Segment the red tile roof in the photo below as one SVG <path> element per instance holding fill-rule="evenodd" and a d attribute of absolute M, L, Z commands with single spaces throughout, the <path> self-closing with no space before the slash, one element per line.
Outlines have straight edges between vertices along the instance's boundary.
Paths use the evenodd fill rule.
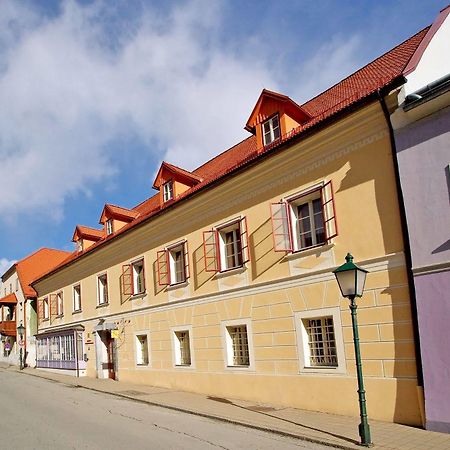
<path fill-rule="evenodd" d="M 0 304 L 16 304 L 17 302 L 17 298 L 15 294 L 16 293 L 10 293 L 4 297 L 0 298 Z"/>
<path fill-rule="evenodd" d="M 66 260 L 72 254 L 69 252 L 47 248 L 43 248 L 24 258 L 15 264 L 20 283 L 25 297 L 36 297 L 36 292 L 30 285 L 33 280 L 51 270 Z"/>
<path fill-rule="evenodd" d="M 300 106 L 305 111 L 313 118 L 269 147 L 258 149 L 255 136 L 251 136 L 208 161 L 196 169 L 192 173 L 204 179 L 169 204 L 159 205 L 159 195 L 157 194 L 137 205 L 132 209 L 138 212 L 139 216 L 116 233 L 104 238 L 84 251 L 73 255 L 66 261 L 61 266 L 82 256 L 86 253 L 93 251 L 100 246 L 154 215 L 176 204 L 200 189 L 204 188 L 225 175 L 234 171 L 254 160 L 264 157 L 268 153 L 290 140 L 301 137 L 302 133 L 308 130 L 339 113 L 343 113 L 356 103 L 368 98 L 373 94 L 382 89 L 403 82 L 403 71 L 426 35 L 429 27 L 418 33 L 317 96 Z"/>
<path fill-rule="evenodd" d="M 90 240 L 97 241 L 105 236 L 104 230 L 102 229 L 96 229 L 89 227 L 81 225 L 77 225 L 74 232 L 72 240 L 73 242 L 76 236 L 89 239 Z"/>
<path fill-rule="evenodd" d="M 129 209 L 115 205 L 111 204 L 105 204 L 104 209 L 103 209 L 99 223 L 104 223 L 105 219 L 105 216 L 107 212 L 113 217 L 120 219 L 124 219 L 124 221 L 130 221 L 138 216 L 140 212 L 133 210 Z M 95 230 L 94 228 L 90 230 Z M 104 235 L 102 232 L 102 237 Z"/>

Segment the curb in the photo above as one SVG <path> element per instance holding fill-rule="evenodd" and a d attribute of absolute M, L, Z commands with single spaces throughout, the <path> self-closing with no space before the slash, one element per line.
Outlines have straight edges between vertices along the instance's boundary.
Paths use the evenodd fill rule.
<path fill-rule="evenodd" d="M 129 400 L 143 404 L 164 408 L 170 410 L 189 414 L 213 420 L 257 430 L 304 441 L 326 446 L 332 448 L 336 448 L 344 450 L 354 450 L 357 444 L 353 447 L 348 446 L 323 440 L 275 429 L 235 420 L 225 417 L 195 411 L 184 408 L 155 402 L 137 398 L 118 393 L 103 390 L 85 386 L 78 383 L 73 384 L 47 377 L 42 374 L 21 371 L 13 365 L 5 369 L 10 371 L 12 366 L 14 371 L 20 374 L 43 379 L 64 385 L 83 389 L 95 392 L 109 395 Z"/>

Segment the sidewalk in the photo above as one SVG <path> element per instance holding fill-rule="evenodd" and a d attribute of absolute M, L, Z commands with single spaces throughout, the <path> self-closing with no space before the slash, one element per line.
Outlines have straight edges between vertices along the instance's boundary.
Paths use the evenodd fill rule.
<path fill-rule="evenodd" d="M 249 402 L 210 397 L 203 395 L 149 386 L 132 384 L 104 379 L 80 378 L 27 368 L 19 374 L 35 376 L 69 385 L 118 396 L 141 402 L 207 417 L 263 430 L 291 436 L 301 439 L 345 449 L 362 449 L 358 444 L 358 428 L 359 418 L 335 415 L 282 407 L 278 408 L 267 405 L 260 405 Z M 450 450 L 450 435 L 446 434 L 431 432 L 407 426 L 370 420 L 372 439 L 375 444 L 373 449 L 438 450 Z M 3 369 L 18 371 L 18 367 L 0 364 Z"/>

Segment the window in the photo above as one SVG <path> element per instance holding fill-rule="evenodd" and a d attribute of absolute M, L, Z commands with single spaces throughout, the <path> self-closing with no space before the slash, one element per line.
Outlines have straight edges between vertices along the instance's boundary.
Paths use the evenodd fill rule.
<path fill-rule="evenodd" d="M 171 181 L 169 181 L 163 184 L 163 198 L 164 202 L 166 202 L 172 199 L 173 199 L 173 182 Z"/>
<path fill-rule="evenodd" d="M 135 336 L 136 356 L 136 364 L 139 366 L 148 366 L 149 362 L 149 357 L 148 338 L 147 334 L 139 334 Z"/>
<path fill-rule="evenodd" d="M 19 289 L 19 280 L 20 279 L 16 278 L 15 283 L 15 291 L 17 292 Z"/>
<path fill-rule="evenodd" d="M 56 295 L 56 315 L 59 316 L 63 316 L 63 294 L 62 292 L 58 292 Z"/>
<path fill-rule="evenodd" d="M 74 286 L 73 287 L 73 310 L 74 312 L 81 311 L 81 285 L 79 284 Z"/>
<path fill-rule="evenodd" d="M 245 217 L 227 224 L 222 225 L 210 231 L 204 231 L 203 235 L 205 270 L 211 272 L 215 272 L 224 271 L 240 267 L 249 261 L 248 235 L 246 219 Z"/>
<path fill-rule="evenodd" d="M 130 296 L 137 295 L 145 293 L 146 289 L 145 284 L 145 280 L 144 259 L 142 258 L 137 261 L 133 262 L 122 267 L 122 275 L 121 279 L 122 293 L 125 296 Z"/>
<path fill-rule="evenodd" d="M 264 122 L 263 122 L 262 126 L 263 132 L 263 141 L 265 146 L 275 141 L 280 138 L 281 133 L 280 132 L 279 117 L 280 116 L 276 115 Z"/>
<path fill-rule="evenodd" d="M 174 330 L 173 334 L 174 352 L 175 366 L 191 366 L 191 353 L 190 338 L 190 334 L 189 330 Z"/>
<path fill-rule="evenodd" d="M 108 291 L 107 274 L 103 274 L 103 275 L 98 276 L 98 305 L 101 305 L 108 304 Z"/>
<path fill-rule="evenodd" d="M 83 249 L 83 241 L 84 240 L 80 239 L 76 242 L 76 248 L 77 252 L 81 252 Z"/>
<path fill-rule="evenodd" d="M 234 321 L 223 323 L 223 328 L 225 341 L 226 361 L 227 367 L 235 367 L 248 368 L 253 365 L 252 358 L 250 351 L 250 338 L 249 333 L 250 325 L 250 321 L 234 320 Z"/>
<path fill-rule="evenodd" d="M 43 313 L 39 316 L 44 320 L 48 320 L 49 318 L 49 301 L 48 297 L 47 297 L 43 299 L 41 304 L 42 306 L 42 310 L 39 312 Z"/>
<path fill-rule="evenodd" d="M 342 336 L 342 328 L 340 318 L 340 311 L 338 307 L 335 308 L 326 308 L 295 313 L 297 333 L 299 340 L 299 344 L 301 363 L 301 370 L 306 371 L 345 372 L 345 367 L 344 346 Z"/>
<path fill-rule="evenodd" d="M 106 222 L 106 233 L 107 235 L 111 235 L 113 232 L 113 221 L 112 219 L 108 219 Z"/>
<path fill-rule="evenodd" d="M 293 198 L 276 203 L 271 205 L 271 214 L 275 251 L 298 251 L 324 244 L 337 235 L 337 228 L 332 185 L 330 181 L 323 185 L 314 187 L 297 195 Z"/>
<path fill-rule="evenodd" d="M 171 285 L 175 285 L 186 282 L 189 277 L 189 266 L 188 245 L 186 239 L 157 252 L 157 262 L 158 284 L 162 286 Z"/>

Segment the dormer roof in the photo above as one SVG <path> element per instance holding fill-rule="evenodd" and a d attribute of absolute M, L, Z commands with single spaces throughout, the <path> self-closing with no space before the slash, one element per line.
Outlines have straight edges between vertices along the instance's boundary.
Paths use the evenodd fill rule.
<path fill-rule="evenodd" d="M 100 224 L 104 224 L 109 218 L 114 218 L 126 222 L 130 222 L 140 214 L 136 211 L 122 207 L 110 204 L 105 204 L 99 222 Z"/>
<path fill-rule="evenodd" d="M 258 116 L 264 104 L 269 101 L 274 101 L 283 105 L 283 108 L 286 114 L 300 124 L 304 123 L 311 119 L 311 116 L 299 105 L 287 96 L 276 92 L 265 89 L 263 89 L 253 110 L 246 124 L 245 129 L 255 135 L 255 127 L 258 122 Z"/>
<path fill-rule="evenodd" d="M 77 225 L 74 232 L 73 236 L 72 241 L 75 242 L 82 238 L 84 238 L 93 241 L 98 241 L 104 237 L 104 231 L 85 226 L 79 225 Z"/>
<path fill-rule="evenodd" d="M 193 186 L 203 181 L 203 178 L 193 173 L 166 162 L 163 161 L 158 172 L 153 184 L 153 188 L 158 190 L 165 181 L 167 177 L 165 176 L 168 172 L 175 180 L 180 182 L 188 186 Z"/>

